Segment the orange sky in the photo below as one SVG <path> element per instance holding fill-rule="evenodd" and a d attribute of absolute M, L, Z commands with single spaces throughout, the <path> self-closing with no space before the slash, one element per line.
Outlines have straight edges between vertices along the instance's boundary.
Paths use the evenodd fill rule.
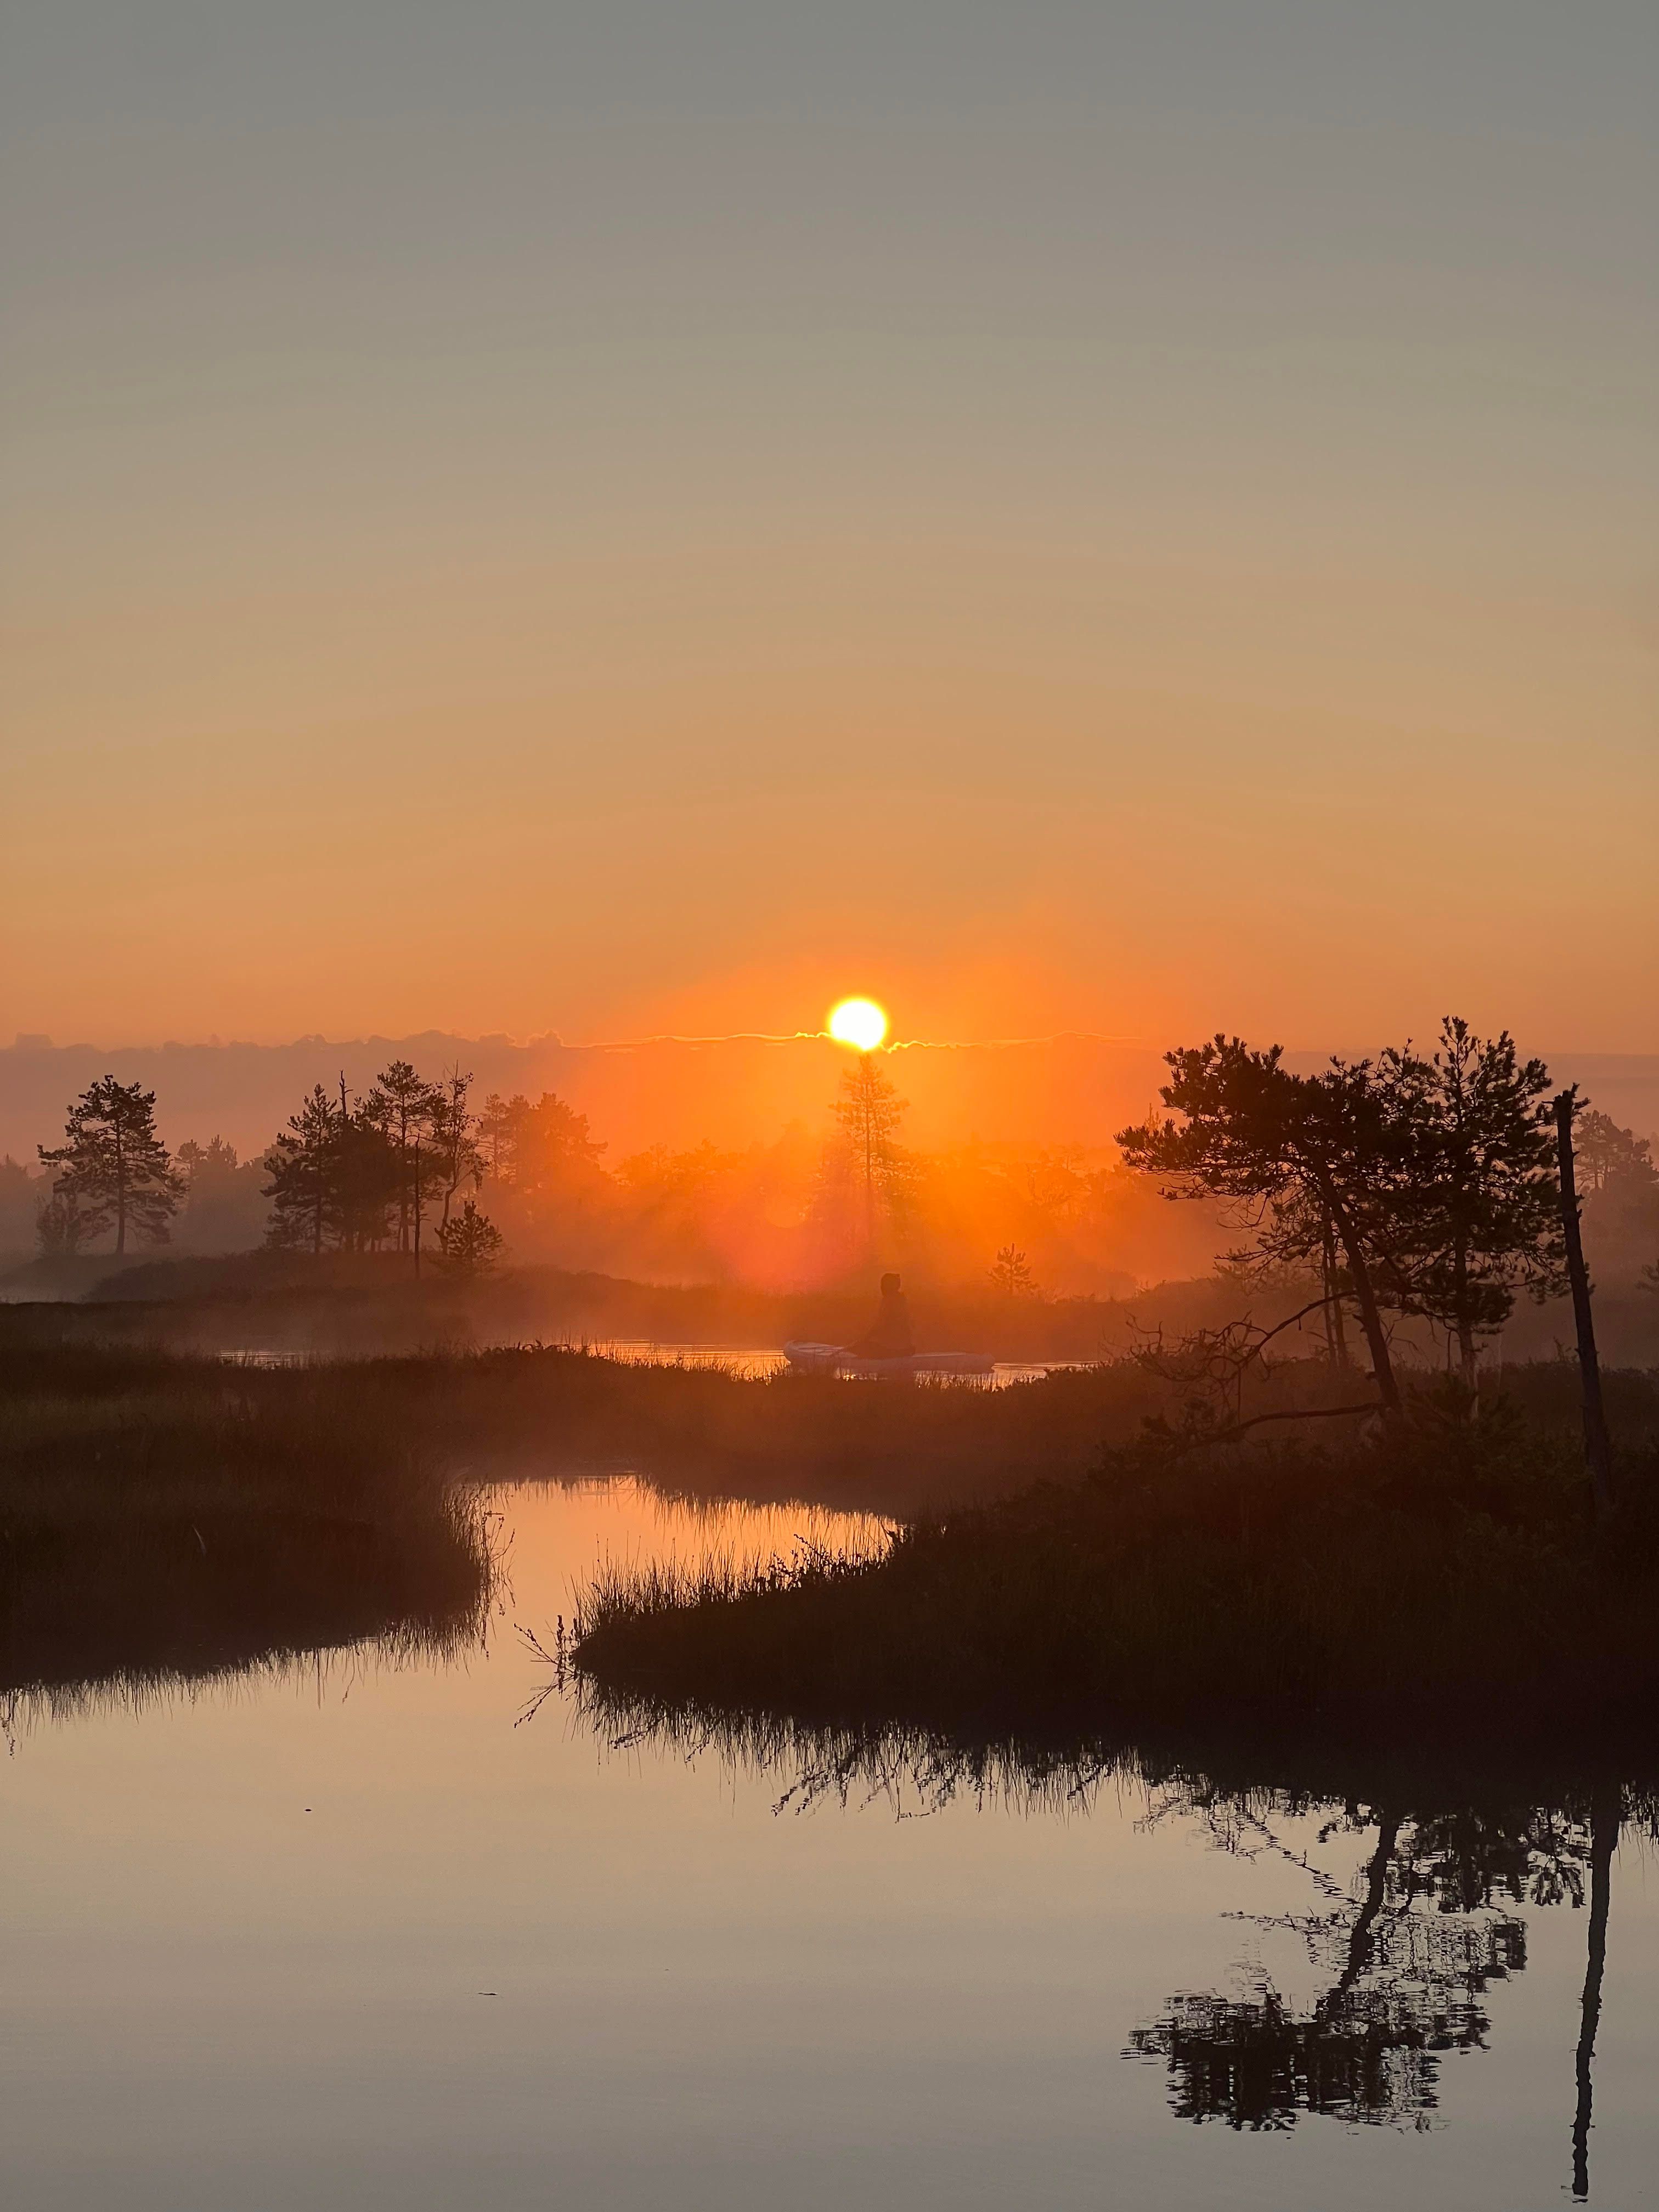
<path fill-rule="evenodd" d="M 1593 27 L 1531 3 L 1365 12 L 1264 7 L 1248 40 L 1220 3 L 997 12 L 922 1 L 799 13 L 719 0 L 557 24 L 484 0 L 464 42 L 441 8 L 313 7 L 216 17 L 163 0 L 136 42 L 113 0 L 75 0 L 15 31 L 5 89 L 6 502 L 0 1030 L 116 1040 L 454 1029 L 589 1036 L 810 1027 L 848 988 L 886 998 L 900 1035 L 973 1037 L 1088 1028 L 1163 1042 L 1224 1024 L 1300 1043 L 1369 1043 L 1458 1009 L 1558 1048 L 1659 1049 L 1659 781 L 1651 559 L 1659 299 L 1648 228 L 1659 171 L 1643 98 L 1659 48 L 1652 18 L 1592 0 Z"/>

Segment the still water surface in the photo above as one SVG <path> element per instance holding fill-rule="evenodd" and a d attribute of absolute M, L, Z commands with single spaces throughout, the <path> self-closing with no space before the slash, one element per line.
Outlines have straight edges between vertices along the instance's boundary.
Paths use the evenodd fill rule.
<path fill-rule="evenodd" d="M 767 1379 L 786 1372 L 789 1363 L 782 1347 L 664 1342 L 648 1339 L 583 1339 L 564 1346 L 625 1364 L 717 1369 L 750 1380 Z M 1085 1366 L 1090 1363 L 1074 1358 L 1043 1361 L 996 1361 L 987 1376 L 933 1376 L 927 1377 L 928 1387 L 1000 1389 L 1017 1382 L 1041 1379 L 1048 1373 Z M 226 1348 L 216 1355 L 228 1364 L 258 1366 L 300 1366 L 326 1356 L 331 1362 L 338 1355 L 266 1346 Z M 510 1348 L 523 1340 L 511 1336 L 490 1340 Z M 471 1341 L 469 1349 L 484 1349 L 487 1344 Z"/>
<path fill-rule="evenodd" d="M 308 2208 L 947 2207 L 1544 2208 L 1568 2202 L 1589 1910 L 1509 1899 L 1448 1914 L 1434 1894 L 1401 1919 L 1346 2003 L 1377 2025 L 1372 2058 L 1392 2124 L 1284 2109 L 1204 2046 L 1202 2022 L 1237 2000 L 1257 2022 L 1330 2011 L 1378 1838 L 1374 1823 L 1321 1835 L 1331 1815 L 1218 1823 L 1123 1783 L 1084 1805 L 1021 1811 L 963 1798 L 922 1817 L 880 1796 L 776 1812 L 781 1779 L 595 1735 L 532 1651 L 599 1557 L 787 1551 L 795 1534 L 859 1543 L 871 1532 L 851 1517 L 736 1509 L 702 1516 L 624 1481 L 507 1492 L 512 1587 L 483 1647 L 453 1664 L 341 1659 L 146 1703 L 17 1717 L 3 1770 L 5 1877 L 0 1884 L 0 2178 L 10 2207 L 243 2212 Z M 1627 1827 L 1613 1863 L 1605 1996 L 1596 2046 L 1590 2202 L 1615 2209 L 1659 2203 L 1659 1903 L 1644 1848 Z M 1427 2038 L 1393 2049 L 1387 2021 L 1427 2008 Z M 1198 2101 L 1271 2126 L 1185 2118 Z M 1170 2066 L 1171 2022 L 1186 2020 L 1186 2059 Z"/>

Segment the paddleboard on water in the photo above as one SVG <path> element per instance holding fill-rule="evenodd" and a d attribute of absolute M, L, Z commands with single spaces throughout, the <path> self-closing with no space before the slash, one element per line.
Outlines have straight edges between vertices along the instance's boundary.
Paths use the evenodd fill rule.
<path fill-rule="evenodd" d="M 842 1347 L 817 1342 L 790 1342 L 782 1348 L 792 1370 L 806 1373 L 834 1373 L 866 1379 L 927 1374 L 985 1377 L 993 1372 L 994 1363 L 987 1356 L 964 1352 L 920 1352 L 895 1358 L 868 1358 Z"/>
<path fill-rule="evenodd" d="M 793 1341 L 784 1344 L 784 1355 L 793 1370 L 807 1373 L 833 1373 L 842 1355 L 841 1348 L 830 1344 L 807 1341 Z"/>

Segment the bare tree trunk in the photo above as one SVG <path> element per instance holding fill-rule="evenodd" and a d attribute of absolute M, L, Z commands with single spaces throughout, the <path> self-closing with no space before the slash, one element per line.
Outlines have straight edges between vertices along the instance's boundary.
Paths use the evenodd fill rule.
<path fill-rule="evenodd" d="M 409 1118 L 407 1108 L 400 1106 L 398 1112 L 398 1154 L 399 1174 L 398 1249 L 401 1255 L 409 1251 Z"/>
<path fill-rule="evenodd" d="M 1455 1329 L 1462 1380 L 1471 1393 L 1477 1389 L 1479 1352 L 1474 1329 L 1468 1317 L 1469 1297 L 1468 1245 L 1460 1231 L 1455 1249 L 1455 1273 L 1456 1308 Z"/>
<path fill-rule="evenodd" d="M 1338 1280 L 1338 1261 L 1336 1244 L 1331 1218 L 1327 1214 L 1322 1224 L 1322 1266 L 1325 1301 L 1325 1328 L 1328 1355 L 1334 1366 L 1346 1370 L 1350 1364 L 1342 1306 L 1342 1293 Z"/>
<path fill-rule="evenodd" d="M 126 1173 L 118 1118 L 113 1130 L 115 1150 L 117 1228 L 116 1256 L 122 1256 L 125 1252 L 126 1225 Z"/>
<path fill-rule="evenodd" d="M 1338 1999 L 1347 1995 L 1369 1963 L 1375 1924 L 1386 1897 L 1389 1866 L 1397 1845 L 1401 1823 L 1399 1814 L 1384 1813 L 1379 1815 L 1379 1838 L 1368 1868 L 1366 1898 L 1351 1933 L 1345 1968 L 1330 1996 Z"/>
<path fill-rule="evenodd" d="M 872 1103 L 866 1091 L 864 1106 L 864 1134 L 866 1199 L 866 1237 L 867 1251 L 873 1251 L 875 1242 L 875 1210 L 873 1193 L 873 1152 L 874 1139 Z M 866 1059 L 865 1068 L 866 1078 L 869 1071 Z"/>
<path fill-rule="evenodd" d="M 470 1115 L 467 1107 L 472 1075 L 461 1078 L 457 1061 L 447 1081 L 449 1101 L 447 1124 L 449 1153 L 446 1166 L 447 1182 L 443 1194 L 441 1224 L 447 1228 L 451 1218 L 453 1201 L 465 1171 Z"/>
<path fill-rule="evenodd" d="M 1478 1388 L 1479 1351 L 1473 1332 L 1467 1322 L 1460 1318 L 1456 1331 L 1461 1369 L 1464 1383 L 1472 1393 Z"/>
<path fill-rule="evenodd" d="M 418 1279 L 421 1272 L 422 1197 L 420 1144 L 417 1134 L 414 1147 L 413 1211 L 413 1243 L 414 1273 Z"/>
<path fill-rule="evenodd" d="M 350 1218 L 349 1174 L 349 1115 L 347 1096 L 346 1079 L 342 1069 L 339 1075 L 339 1091 L 341 1118 L 340 1138 L 340 1176 L 339 1183 L 341 1214 L 338 1249 L 343 1253 L 354 1248 L 349 1242 L 348 1224 Z"/>
<path fill-rule="evenodd" d="M 1587 1971 L 1582 2001 L 1581 2029 L 1576 2056 L 1577 2102 L 1572 2139 L 1573 2157 L 1572 2197 L 1581 2203 L 1589 2197 L 1589 2138 L 1592 2124 L 1593 2094 L 1592 2066 L 1601 2005 L 1610 1904 L 1611 1868 L 1622 1816 L 1621 1791 L 1617 1784 L 1598 1786 L 1593 1802 L 1591 1838 L 1591 1883 Z"/>
<path fill-rule="evenodd" d="M 1571 1089 L 1554 1099 L 1561 1211 L 1581 1370 L 1583 1436 L 1595 1520 L 1601 1522 L 1611 1513 L 1614 1502 L 1611 1446 L 1606 1419 L 1594 1327 L 1589 1281 L 1583 1255 L 1572 1139 L 1575 1095 Z"/>

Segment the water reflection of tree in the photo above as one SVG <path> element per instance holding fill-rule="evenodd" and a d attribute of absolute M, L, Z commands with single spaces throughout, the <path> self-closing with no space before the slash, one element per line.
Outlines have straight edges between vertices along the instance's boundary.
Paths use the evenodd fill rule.
<path fill-rule="evenodd" d="M 1301 2114 L 1331 2114 L 1350 2123 L 1427 2125 L 1438 2105 L 1439 2069 L 1447 2053 L 1484 2048 L 1490 2026 L 1486 1993 L 1526 1966 L 1526 1929 L 1514 1906 L 1592 1903 L 1591 1954 L 1578 2066 L 1579 2112 L 1574 2138 L 1576 2194 L 1586 2193 L 1589 2068 L 1605 1947 L 1607 1879 L 1619 1814 L 1616 1795 L 1610 1811 L 1600 1795 L 1592 1808 L 1468 1808 L 1411 1817 L 1385 1808 L 1367 1820 L 1351 1808 L 1322 1831 L 1322 1842 L 1340 1830 L 1375 1826 L 1376 1838 L 1351 1891 L 1322 1911 L 1277 1918 L 1251 1916 L 1257 1927 L 1296 1934 L 1327 1984 L 1310 2007 L 1300 2010 L 1264 1978 L 1247 1996 L 1185 1992 L 1172 1997 L 1161 2020 L 1133 2033 L 1127 2055 L 1161 2061 L 1169 2070 L 1170 2109 L 1179 2118 L 1254 2130 L 1291 2128 Z M 1257 1820 L 1263 1839 L 1289 1858 L 1267 1822 Z M 1296 1859 L 1328 1893 L 1332 1886 L 1304 1859 Z"/>
<path fill-rule="evenodd" d="M 577 1715 L 619 1748 L 648 1742 L 694 1759 L 708 1753 L 763 1779 L 784 1781 L 778 1812 L 883 1799 L 902 1814 L 935 1810 L 958 1800 L 1070 1814 L 1088 1809 L 1102 1790 L 1146 1789 L 1148 1819 L 1202 1820 L 1220 1847 L 1244 1856 L 1272 1852 L 1297 1867 L 1321 1899 L 1315 1911 L 1279 1917 L 1237 1916 L 1299 1937 L 1324 1986 L 1310 2006 L 1300 2008 L 1261 1978 L 1243 1996 L 1192 1991 L 1172 1996 L 1160 2020 L 1132 2033 L 1127 2053 L 1167 2067 L 1171 2111 L 1186 2120 L 1218 2119 L 1243 2130 L 1286 2129 L 1307 2114 L 1419 2127 L 1433 2124 L 1445 2055 L 1486 2047 L 1488 1992 L 1527 1966 L 1526 1907 L 1589 1906 L 1571 2139 L 1572 2197 L 1588 2197 L 1594 2063 L 1607 1947 L 1613 1859 L 1623 1825 L 1659 1836 L 1659 1796 L 1644 1789 L 1531 1778 L 1540 1795 L 1457 1802 L 1451 1790 L 1420 1777 L 1400 1785 L 1398 1805 L 1334 1796 L 1326 1778 L 1297 1787 L 1255 1785 L 1228 1760 L 1224 1783 L 1180 1756 L 1154 1759 L 1111 1742 L 951 1736 L 921 1727 L 811 1723 L 787 1714 L 619 1692 L 559 1670 L 575 1692 Z M 1311 1855 L 1283 1839 L 1285 1822 L 1324 1814 L 1321 1844 L 1344 1832 L 1373 1838 L 1351 1886 L 1333 1881 Z"/>
<path fill-rule="evenodd" d="M 1592 2069 L 1600 2018 L 1610 1909 L 1612 1863 L 1625 1813 L 1624 1791 L 1604 1783 L 1596 1791 L 1591 1816 L 1590 1891 L 1591 1904 L 1586 1977 L 1581 2004 L 1581 2030 L 1576 2055 L 1577 2101 L 1572 2139 L 1573 2161 L 1572 2195 L 1576 2201 L 1585 2201 L 1589 2194 L 1589 2138 L 1592 2123 Z"/>
<path fill-rule="evenodd" d="M 1604 1781 L 1585 1797 L 1559 1807 L 1462 1808 L 1408 1818 L 1386 1809 L 1364 1823 L 1352 1806 L 1322 1831 L 1322 1842 L 1343 1828 L 1375 1825 L 1377 1837 L 1352 1891 L 1323 1911 L 1276 1919 L 1252 1915 L 1257 1927 L 1294 1931 L 1329 1984 L 1308 2011 L 1300 2013 L 1266 1981 L 1244 1999 L 1204 1992 L 1174 1996 L 1161 2021 L 1131 2035 L 1127 2055 L 1163 2060 L 1170 2071 L 1170 2106 L 1178 2118 L 1255 2130 L 1290 2128 L 1301 2113 L 1332 2114 L 1352 2123 L 1428 2124 L 1437 2105 L 1437 2073 L 1445 2053 L 1484 2047 L 1490 2022 L 1483 2002 L 1491 1985 L 1522 1971 L 1527 1961 L 1525 1923 L 1510 1907 L 1589 1906 L 1587 1961 L 1575 2063 L 1577 2095 L 1571 2137 L 1571 2197 L 1589 2200 L 1594 2063 L 1607 1957 L 1613 1855 L 1626 1818 L 1654 1831 L 1654 1802 Z M 1297 1865 L 1329 1896 L 1334 1887 L 1304 1856 L 1288 1850 L 1250 1799 L 1211 1796 L 1196 1804 L 1227 1849 L 1270 1848 Z"/>
<path fill-rule="evenodd" d="M 1131 2054 L 1164 2061 L 1170 2075 L 1170 2106 L 1178 2118 L 1255 2130 L 1287 2129 L 1302 2112 L 1333 2113 L 1353 2123 L 1422 2119 L 1436 2107 L 1438 2064 L 1445 2051 L 1483 2047 L 1490 2023 L 1482 2001 L 1489 1986 L 1524 1965 L 1524 1929 L 1516 1918 L 1465 1911 L 1454 1892 L 1431 1917 L 1417 1903 L 1423 1863 L 1415 1833 L 1396 1814 L 1384 1813 L 1356 1896 L 1328 1911 L 1273 1920 L 1255 1916 L 1257 1926 L 1295 1933 L 1329 1983 L 1310 2008 L 1301 2013 L 1267 1982 L 1246 1998 L 1193 1992 L 1172 1997 L 1163 2020 L 1131 2035 Z"/>

